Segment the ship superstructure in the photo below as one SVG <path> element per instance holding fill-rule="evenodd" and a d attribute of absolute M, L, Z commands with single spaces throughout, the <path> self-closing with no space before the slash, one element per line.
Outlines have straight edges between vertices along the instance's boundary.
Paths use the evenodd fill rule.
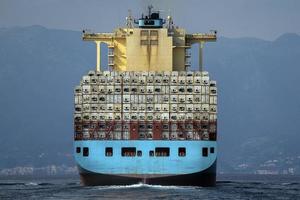
<path fill-rule="evenodd" d="M 159 12 L 153 12 L 149 6 L 149 14 L 135 21 L 130 14 L 127 18 L 126 28 L 117 28 L 114 33 L 92 33 L 84 31 L 82 40 L 95 42 L 97 51 L 97 63 L 95 71 L 91 71 L 81 79 L 80 85 L 75 88 L 75 105 L 74 124 L 75 134 L 74 151 L 83 184 L 88 185 L 111 185 L 132 184 L 140 182 L 167 185 L 193 185 L 210 186 L 215 185 L 217 149 L 216 143 L 217 133 L 217 94 L 216 81 L 210 80 L 208 72 L 203 71 L 202 56 L 202 50 L 204 42 L 216 41 L 216 31 L 208 34 L 188 34 L 182 29 L 175 26 L 170 16 L 165 20 L 160 17 Z M 191 44 L 199 43 L 199 71 L 190 71 Z M 108 59 L 109 71 L 101 71 L 100 62 L 101 43 L 106 43 L 108 47 Z"/>

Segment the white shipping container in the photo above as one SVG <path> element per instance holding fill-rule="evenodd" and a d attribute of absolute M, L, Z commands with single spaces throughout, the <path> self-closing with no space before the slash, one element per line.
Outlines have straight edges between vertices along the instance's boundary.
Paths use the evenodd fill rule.
<path fill-rule="evenodd" d="M 82 88 L 82 93 L 85 94 L 90 94 L 91 92 L 91 86 L 89 85 L 83 85 Z"/>
<path fill-rule="evenodd" d="M 75 109 L 74 107 L 75 113 L 81 113 L 82 111 L 82 105 L 75 105 Z"/>
<path fill-rule="evenodd" d="M 201 86 L 195 86 L 193 87 L 194 91 L 194 94 L 200 94 L 201 92 Z"/>
<path fill-rule="evenodd" d="M 98 110 L 98 104 L 91 104 L 90 106 L 91 112 L 97 112 Z"/>
<path fill-rule="evenodd" d="M 209 96 L 210 100 L 210 104 L 217 105 L 217 96 Z"/>
<path fill-rule="evenodd" d="M 194 104 L 193 107 L 195 112 L 200 112 L 201 110 L 201 104 Z"/>
<path fill-rule="evenodd" d="M 82 104 L 82 96 L 80 95 L 76 95 L 75 98 L 75 102 L 73 103 L 78 104 Z M 88 99 L 88 101 L 89 101 L 89 100 Z"/>
<path fill-rule="evenodd" d="M 161 95 L 154 95 L 154 103 L 158 103 L 159 104 L 163 103 L 163 96 Z"/>
<path fill-rule="evenodd" d="M 161 113 L 155 113 L 154 116 L 154 120 L 161 120 L 162 118 Z"/>
<path fill-rule="evenodd" d="M 77 112 L 74 116 L 74 120 L 77 121 L 81 121 L 82 119 L 82 115 L 78 113 Z"/>
<path fill-rule="evenodd" d="M 91 120 L 95 121 L 100 119 L 99 118 L 99 117 L 98 113 L 91 113 Z"/>
<path fill-rule="evenodd" d="M 114 119 L 117 120 L 121 120 L 122 118 L 122 117 L 121 113 L 117 112 L 117 114 L 115 111 L 114 115 Z"/>
<path fill-rule="evenodd" d="M 134 104 L 138 104 L 139 102 L 139 95 L 131 95 L 130 99 L 131 97 L 130 103 Z"/>
<path fill-rule="evenodd" d="M 178 95 L 178 102 L 181 103 L 185 103 L 186 101 L 185 97 L 187 96 L 183 95 Z"/>
<path fill-rule="evenodd" d="M 91 118 L 90 113 L 83 113 L 82 116 L 83 120 L 90 120 Z"/>
<path fill-rule="evenodd" d="M 106 106 L 108 112 L 113 112 L 114 107 L 113 104 L 107 104 L 107 108 Z"/>
<path fill-rule="evenodd" d="M 133 112 L 137 112 L 138 110 L 138 104 L 131 104 L 131 109 L 129 109 Z"/>
<path fill-rule="evenodd" d="M 185 97 L 186 99 L 186 103 L 193 103 L 193 98 L 194 100 L 193 95 L 187 95 Z"/>
<path fill-rule="evenodd" d="M 202 82 L 202 77 L 200 76 L 195 76 L 194 79 L 194 85 L 200 85 Z"/>
<path fill-rule="evenodd" d="M 83 104 L 82 109 L 83 112 L 90 112 L 90 104 Z"/>
<path fill-rule="evenodd" d="M 146 103 L 154 103 L 154 96 L 152 95 L 146 95 Z"/>
<path fill-rule="evenodd" d="M 114 104 L 114 111 L 116 112 L 120 112 L 122 107 L 122 105 L 120 104 Z"/>
<path fill-rule="evenodd" d="M 193 112 L 193 104 L 186 104 L 186 111 L 189 112 Z M 197 105 L 196 103 L 195 105 Z"/>
<path fill-rule="evenodd" d="M 139 112 L 138 115 L 139 120 L 140 120 L 144 121 L 146 118 L 146 113 L 144 112 Z"/>
<path fill-rule="evenodd" d="M 178 104 L 178 111 L 181 112 L 185 112 L 186 110 L 186 104 Z"/>
<path fill-rule="evenodd" d="M 171 112 L 177 112 L 178 111 L 178 107 L 177 104 L 171 104 Z"/>
<path fill-rule="evenodd" d="M 202 94 L 209 94 L 210 92 L 209 86 L 203 86 L 201 87 L 202 91 Z"/>
<path fill-rule="evenodd" d="M 217 87 L 210 87 L 210 94 L 213 95 L 217 95 Z"/>
<path fill-rule="evenodd" d="M 163 112 L 165 113 L 161 113 L 161 119 L 164 120 L 169 120 L 169 113 Z"/>
<path fill-rule="evenodd" d="M 138 108 L 139 112 L 146 112 L 146 104 L 138 104 Z"/>
<path fill-rule="evenodd" d="M 178 101 L 178 95 L 170 95 L 170 102 L 173 103 L 177 103 Z"/>
<path fill-rule="evenodd" d="M 217 106 L 215 105 L 210 105 L 209 110 L 211 112 L 217 112 Z"/>
<path fill-rule="evenodd" d="M 103 76 L 106 76 L 107 77 L 111 75 L 110 71 L 103 71 Z"/>
<path fill-rule="evenodd" d="M 178 116 L 178 120 L 185 120 L 186 118 L 185 113 L 179 113 Z"/>
<path fill-rule="evenodd" d="M 156 112 L 160 112 L 162 108 L 161 109 L 161 104 L 154 104 L 154 111 Z"/>
<path fill-rule="evenodd" d="M 146 113 L 146 120 L 152 121 L 153 119 L 154 121 L 154 117 L 153 113 Z"/>
<path fill-rule="evenodd" d="M 131 120 L 138 120 L 138 113 L 136 112 L 131 112 Z"/>
<path fill-rule="evenodd" d="M 89 102 L 94 103 L 98 103 L 98 95 L 91 95 L 91 100 L 90 98 L 91 101 Z"/>
<path fill-rule="evenodd" d="M 107 104 L 98 104 L 98 111 L 101 112 L 106 112 L 107 110 Z"/>
<path fill-rule="evenodd" d="M 140 94 L 145 94 L 146 92 L 146 88 L 147 90 L 146 86 L 140 86 L 142 85 L 138 86 L 138 90 Z"/>
<path fill-rule="evenodd" d="M 114 103 L 120 104 L 121 102 L 122 104 L 122 95 L 114 95 Z"/>
<path fill-rule="evenodd" d="M 123 104 L 123 112 L 130 112 L 131 104 Z"/>
<path fill-rule="evenodd" d="M 169 104 L 162 104 L 161 106 L 161 110 L 164 112 L 168 112 L 169 110 Z"/>
<path fill-rule="evenodd" d="M 106 94 L 106 86 L 104 85 L 100 85 L 99 88 L 99 94 Z"/>
<path fill-rule="evenodd" d="M 109 85 L 108 87 L 107 85 L 107 94 L 113 94 L 114 90 L 114 86 L 113 85 Z"/>
<path fill-rule="evenodd" d="M 212 121 L 216 121 L 217 119 L 217 115 L 215 114 L 210 113 L 209 116 L 209 120 Z"/>
<path fill-rule="evenodd" d="M 123 95 L 123 103 L 130 103 L 130 95 Z"/>
<path fill-rule="evenodd" d="M 205 104 L 209 104 L 209 97 L 210 99 L 209 95 L 201 95 L 201 102 Z"/>
<path fill-rule="evenodd" d="M 193 113 L 193 120 L 201 120 L 201 114 L 199 113 Z"/>
<path fill-rule="evenodd" d="M 209 85 L 209 77 L 208 76 L 204 76 L 203 78 L 202 76 L 202 85 Z"/>
<path fill-rule="evenodd" d="M 106 113 L 102 112 L 100 112 L 99 115 L 99 120 L 101 120 L 102 121 L 107 119 L 107 117 Z"/>
<path fill-rule="evenodd" d="M 154 111 L 154 107 L 153 104 L 146 104 L 146 112 L 153 112 Z"/>
<path fill-rule="evenodd" d="M 85 84 L 89 84 L 90 82 L 90 76 L 83 76 L 82 79 L 82 83 Z"/>
<path fill-rule="evenodd" d="M 113 95 L 106 95 L 106 102 L 109 103 L 115 103 L 115 99 L 114 101 L 115 96 Z"/>
<path fill-rule="evenodd" d="M 145 91 L 149 94 L 152 94 L 154 91 L 154 86 L 152 85 L 147 85 L 146 88 L 147 91 Z"/>
<path fill-rule="evenodd" d="M 209 110 L 209 104 L 202 104 L 202 106 L 201 107 L 203 112 L 208 112 Z"/>
<path fill-rule="evenodd" d="M 81 95 L 82 93 L 82 87 L 80 86 L 76 86 L 74 90 L 74 93 L 77 94 Z"/>

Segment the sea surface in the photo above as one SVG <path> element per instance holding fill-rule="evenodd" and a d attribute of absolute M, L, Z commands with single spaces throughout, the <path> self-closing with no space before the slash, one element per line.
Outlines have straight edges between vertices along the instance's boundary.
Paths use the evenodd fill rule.
<path fill-rule="evenodd" d="M 91 199 L 95 200 L 100 199 L 132 199 L 136 200 L 151 199 L 156 199 L 161 200 L 165 199 L 184 200 L 189 199 L 193 200 L 197 199 L 206 200 L 208 199 L 213 200 L 221 199 L 222 200 L 232 199 L 237 200 L 263 199 L 272 200 L 286 200 L 284 199 L 300 200 L 300 176 L 279 176 L 275 175 L 271 176 L 244 175 L 234 176 L 226 176 L 218 177 L 217 186 L 212 188 L 194 187 L 167 186 L 139 184 L 120 186 L 105 186 L 87 187 L 81 186 L 79 180 L 76 178 L 50 179 L 3 180 L 0 179 L 0 200 L 33 199 L 56 199 L 61 200 L 66 199 L 79 200 Z"/>

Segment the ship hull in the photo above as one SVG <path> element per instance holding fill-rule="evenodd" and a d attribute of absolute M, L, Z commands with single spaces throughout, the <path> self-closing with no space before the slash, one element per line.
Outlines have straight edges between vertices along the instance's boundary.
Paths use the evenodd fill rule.
<path fill-rule="evenodd" d="M 140 177 L 130 177 L 131 175 L 126 176 L 122 175 L 117 175 L 105 174 L 95 173 L 84 169 L 78 166 L 81 181 L 82 185 L 87 186 L 93 186 L 116 185 L 128 185 L 140 183 L 156 185 L 165 185 L 188 186 L 192 186 L 211 187 L 216 185 L 216 160 L 214 164 L 207 169 L 203 171 L 198 172 L 189 174 L 173 175 L 162 175 L 162 177 L 158 177 L 150 178 L 149 175 L 140 175 Z"/>
<path fill-rule="evenodd" d="M 74 150 L 81 148 L 89 148 L 89 155 L 84 157 L 82 153 L 75 152 L 75 156 L 82 184 L 87 186 L 104 185 L 125 185 L 141 183 L 151 184 L 166 185 L 199 186 L 214 186 L 216 181 L 216 173 L 217 147 L 215 141 L 146 141 L 130 140 L 108 141 L 87 141 L 75 141 Z M 121 147 L 133 147 L 142 152 L 142 156 L 136 156 L 130 157 L 122 156 Z M 156 149 L 156 147 L 167 147 L 170 151 L 168 156 L 149 156 L 148 152 Z M 108 146 L 113 149 L 113 155 L 108 158 L 105 154 L 105 150 Z M 186 149 L 186 155 L 182 156 L 178 156 L 178 149 L 183 147 Z M 214 149 L 214 151 L 203 155 L 203 148 L 210 149 Z"/>

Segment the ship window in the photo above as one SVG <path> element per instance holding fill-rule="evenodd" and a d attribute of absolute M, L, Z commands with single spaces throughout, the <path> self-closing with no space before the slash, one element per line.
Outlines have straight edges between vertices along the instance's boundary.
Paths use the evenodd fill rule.
<path fill-rule="evenodd" d="M 151 30 L 150 33 L 151 36 L 158 36 L 158 31 L 154 30 Z"/>
<path fill-rule="evenodd" d="M 105 150 L 105 156 L 109 157 L 113 156 L 113 148 L 111 147 L 106 147 Z"/>
<path fill-rule="evenodd" d="M 210 147 L 210 153 L 214 153 L 215 151 L 214 147 Z"/>
<path fill-rule="evenodd" d="M 141 40 L 141 45 L 148 45 L 148 40 Z"/>
<path fill-rule="evenodd" d="M 88 147 L 84 147 L 83 150 L 83 156 L 85 157 L 89 156 L 89 148 Z"/>
<path fill-rule="evenodd" d="M 123 147 L 122 150 L 122 156 L 125 157 L 132 157 L 136 156 L 136 148 L 134 147 Z"/>
<path fill-rule="evenodd" d="M 76 153 L 81 153 L 81 148 L 79 147 L 76 148 Z"/>
<path fill-rule="evenodd" d="M 178 148 L 178 156 L 183 157 L 187 156 L 186 155 L 186 148 L 182 147 Z"/>
<path fill-rule="evenodd" d="M 170 155 L 170 149 L 166 147 L 157 147 L 159 148 L 155 148 L 155 156 L 160 157 L 165 157 Z"/>
<path fill-rule="evenodd" d="M 149 151 L 149 156 L 152 157 L 154 156 L 154 151 L 150 150 L 152 151 Z"/>
<path fill-rule="evenodd" d="M 142 35 L 140 36 L 148 36 L 148 31 L 146 30 L 141 30 L 140 34 Z"/>
<path fill-rule="evenodd" d="M 142 151 L 138 150 L 140 151 L 137 151 L 137 156 L 140 157 L 142 156 Z"/>
<path fill-rule="evenodd" d="M 207 157 L 208 155 L 208 148 L 207 147 L 203 147 L 202 150 L 202 155 L 203 157 Z"/>
<path fill-rule="evenodd" d="M 158 40 L 151 40 L 150 43 L 152 45 L 158 45 Z"/>

